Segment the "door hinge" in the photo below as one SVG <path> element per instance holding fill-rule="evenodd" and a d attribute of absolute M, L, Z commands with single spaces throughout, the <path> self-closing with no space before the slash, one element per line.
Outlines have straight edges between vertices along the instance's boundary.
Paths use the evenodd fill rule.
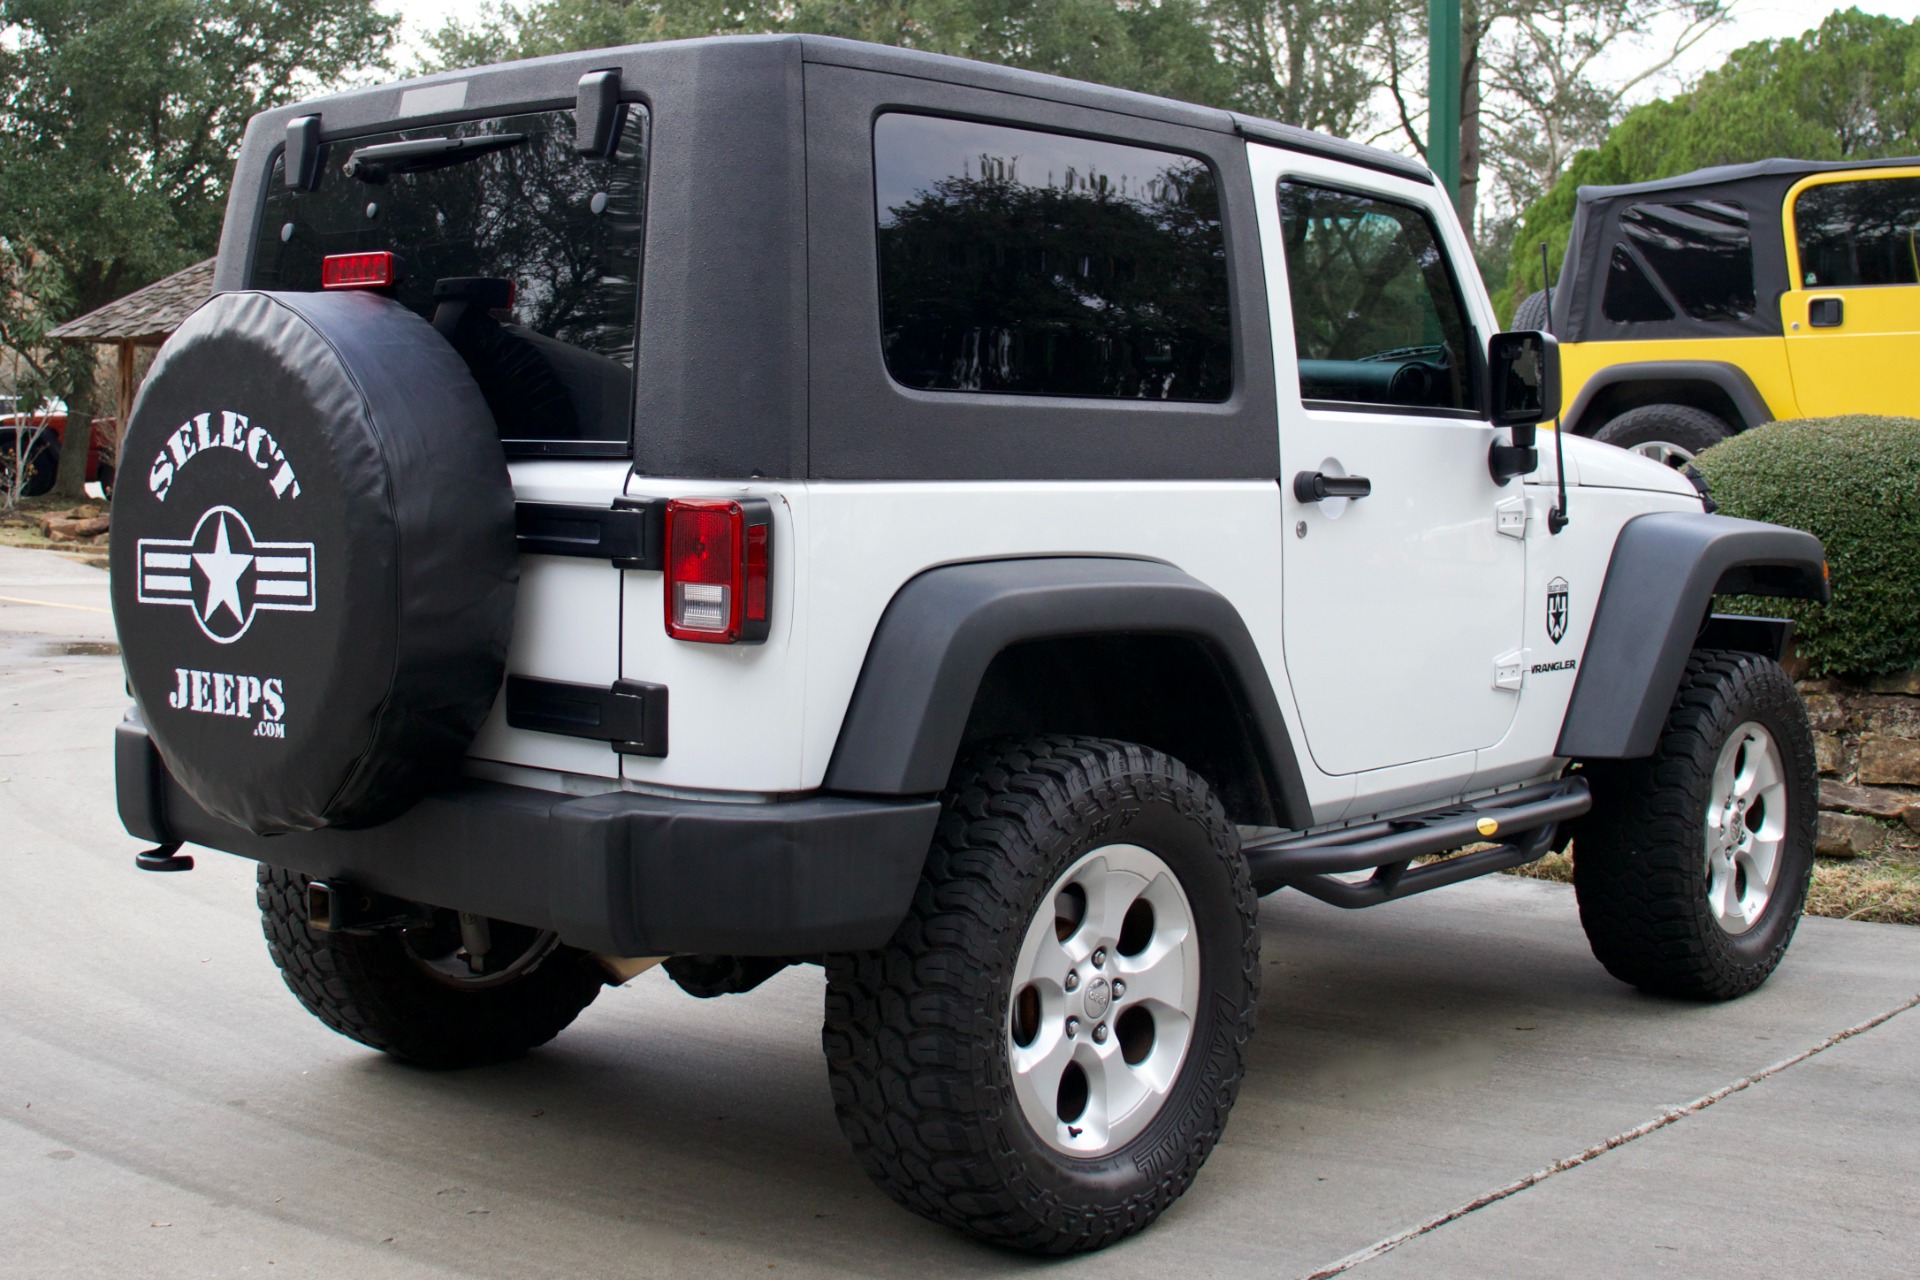
<path fill-rule="evenodd" d="M 1522 648 L 1502 655 L 1494 659 L 1494 671 L 1493 686 L 1498 689 L 1518 692 L 1522 687 L 1531 650 Z"/>
<path fill-rule="evenodd" d="M 1525 539 L 1529 517 L 1527 499 L 1523 496 L 1515 496 L 1496 505 L 1496 529 L 1502 535 L 1518 539 Z"/>
<path fill-rule="evenodd" d="M 663 564 L 662 538 L 664 499 L 617 497 L 609 508 L 573 504 L 523 501 L 516 503 L 516 534 L 520 553 L 607 559 L 620 569 L 659 570 Z"/>
<path fill-rule="evenodd" d="M 626 680 L 616 681 L 611 687 L 582 685 L 510 675 L 506 681 L 506 720 L 514 728 L 609 742 L 616 753 L 660 757 L 667 756 L 668 690 L 662 685 Z"/>

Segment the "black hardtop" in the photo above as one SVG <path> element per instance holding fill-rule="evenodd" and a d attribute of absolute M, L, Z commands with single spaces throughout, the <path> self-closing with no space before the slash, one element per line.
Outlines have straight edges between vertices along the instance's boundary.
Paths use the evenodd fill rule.
<path fill-rule="evenodd" d="M 1778 299 L 1791 287 L 1786 262 L 1783 205 L 1787 192 L 1803 178 L 1820 174 L 1920 165 L 1920 158 L 1827 161 L 1773 158 L 1744 164 L 1709 167 L 1667 178 L 1629 184 L 1585 185 L 1578 188 L 1575 221 L 1555 294 L 1553 321 L 1557 335 L 1564 341 L 1616 341 L 1729 336 L 1779 336 L 1782 331 Z M 1672 320 L 1623 323 L 1609 319 L 1603 312 L 1606 277 L 1614 245 L 1621 241 L 1621 213 L 1639 203 L 1683 204 L 1706 203 L 1739 205 L 1747 214 L 1750 226 L 1756 305 L 1751 316 L 1703 322 L 1681 314 Z"/>
<path fill-rule="evenodd" d="M 538 58 L 342 92 L 261 113 L 248 126 L 227 211 L 214 287 L 222 291 L 247 288 L 263 196 L 292 119 L 319 115 L 321 142 L 573 106 L 586 73 L 618 69 L 622 100 L 645 105 L 651 137 L 635 392 L 634 464 L 643 474 L 871 479 L 1032 479 L 1241 478 L 1277 475 L 1270 340 L 1245 140 L 1331 157 L 1410 180 L 1432 181 L 1424 165 L 1389 152 L 1213 108 L 1031 72 L 885 46 L 814 36 L 738 36 L 655 43 Z M 1235 393 L 1224 405 L 907 394 L 886 381 L 873 328 L 871 120 L 890 109 L 955 114 L 1205 155 L 1221 174 L 1235 303 Z"/>

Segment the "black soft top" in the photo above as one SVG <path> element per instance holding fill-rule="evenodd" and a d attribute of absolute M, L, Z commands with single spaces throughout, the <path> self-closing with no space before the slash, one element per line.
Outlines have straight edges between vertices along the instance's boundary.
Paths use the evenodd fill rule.
<path fill-rule="evenodd" d="M 1783 205 L 1787 191 L 1802 178 L 1822 173 L 1920 165 L 1920 158 L 1894 158 L 1852 161 L 1822 161 L 1775 158 L 1744 164 L 1710 167 L 1664 179 L 1629 184 L 1580 186 L 1574 224 L 1555 295 L 1554 331 L 1566 341 L 1606 341 L 1782 334 L 1778 299 L 1791 287 L 1786 264 Z M 1745 209 L 1751 231 L 1756 308 L 1744 319 L 1697 320 L 1682 313 L 1671 320 L 1624 323 L 1608 319 L 1602 312 L 1609 261 L 1622 238 L 1621 213 L 1642 203 L 1675 204 L 1732 204 Z"/>

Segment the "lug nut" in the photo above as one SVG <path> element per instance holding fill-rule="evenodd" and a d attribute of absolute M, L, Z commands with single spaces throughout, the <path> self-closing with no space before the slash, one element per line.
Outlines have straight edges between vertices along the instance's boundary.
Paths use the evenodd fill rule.
<path fill-rule="evenodd" d="M 1078 1017 L 1067 1017 L 1065 1027 L 1067 1038 L 1074 1038 L 1077 1034 L 1080 1025 Z"/>
<path fill-rule="evenodd" d="M 1095 1043 L 1104 1044 L 1108 1037 L 1108 1028 L 1106 1023 L 1098 1023 L 1092 1032 Z"/>
<path fill-rule="evenodd" d="M 1116 978 L 1111 985 L 1112 995 L 1113 999 L 1117 1000 L 1125 995 L 1125 982 Z"/>
<path fill-rule="evenodd" d="M 1070 971 L 1066 976 L 1064 980 L 1064 989 L 1069 992 L 1075 991 L 1079 985 L 1079 980 L 1077 972 Z"/>
<path fill-rule="evenodd" d="M 1098 948 L 1093 953 L 1092 958 L 1092 962 L 1095 967 L 1102 967 L 1106 958 L 1106 952 L 1104 948 Z"/>

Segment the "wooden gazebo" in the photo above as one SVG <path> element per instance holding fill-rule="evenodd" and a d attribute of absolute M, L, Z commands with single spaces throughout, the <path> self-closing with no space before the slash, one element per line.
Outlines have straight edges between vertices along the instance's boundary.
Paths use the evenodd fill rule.
<path fill-rule="evenodd" d="M 129 419 L 137 385 L 135 374 L 137 348 L 160 346 L 187 317 L 212 295 L 215 259 L 209 258 L 52 329 L 47 336 L 60 341 L 115 345 L 118 353 L 117 420 L 123 430 Z"/>

